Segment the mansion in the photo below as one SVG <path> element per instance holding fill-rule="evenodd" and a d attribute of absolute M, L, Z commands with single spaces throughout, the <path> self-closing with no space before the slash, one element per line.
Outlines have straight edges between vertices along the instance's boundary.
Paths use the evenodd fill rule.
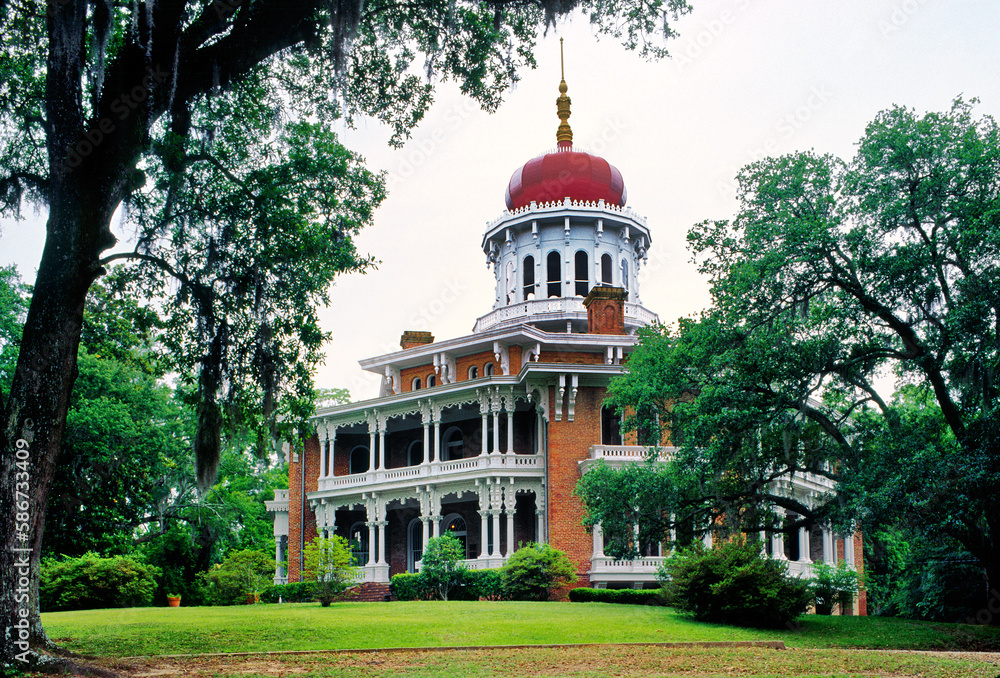
<path fill-rule="evenodd" d="M 664 555 L 658 543 L 641 545 L 642 557 L 620 561 L 606 555 L 600 528 L 588 533 L 583 526 L 584 506 L 573 490 L 584 473 L 599 460 L 616 466 L 644 459 L 649 449 L 619 430 L 619 417 L 603 404 L 609 382 L 618 375 L 637 342 L 636 329 L 659 320 L 641 301 L 638 275 L 653 239 L 647 221 L 628 206 L 623 175 L 606 160 L 573 147 L 565 80 L 559 87 L 557 147 L 516 169 L 506 189 L 506 210 L 486 227 L 481 248 L 496 277 L 494 308 L 476 320 L 470 335 L 437 341 L 429 332 L 403 331 L 399 351 L 362 360 L 361 367 L 382 377 L 381 393 L 374 399 L 320 409 L 312 420 L 318 433 L 289 459 L 289 487 L 266 504 L 275 519 L 278 568 L 275 583 L 300 581 L 303 547 L 318 534 L 341 535 L 355 542 L 364 599 L 383 599 L 392 574 L 417 571 L 426 540 L 449 531 L 463 543 L 468 568 L 498 568 L 522 543 L 543 542 L 565 552 L 577 568 L 580 584 L 601 587 L 652 587 Z M 768 538 L 766 550 L 772 557 L 788 559 L 792 573 L 808 574 L 816 561 L 862 564 L 860 535 L 840 536 L 820 527 Z M 780 480 L 780 490 L 807 501 L 824 501 L 833 488 L 827 479 L 806 474 Z M 660 447 L 661 458 L 671 455 L 671 447 Z"/>

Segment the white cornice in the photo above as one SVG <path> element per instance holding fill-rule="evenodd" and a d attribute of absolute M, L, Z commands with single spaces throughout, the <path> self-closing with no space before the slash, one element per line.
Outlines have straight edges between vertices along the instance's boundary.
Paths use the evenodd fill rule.
<path fill-rule="evenodd" d="M 359 364 L 365 370 L 382 375 L 387 364 L 399 369 L 431 363 L 435 354 L 450 353 L 457 357 L 484 351 L 493 352 L 493 341 L 501 341 L 508 345 L 541 344 L 546 350 L 580 350 L 586 348 L 603 351 L 607 346 L 629 348 L 638 343 L 635 335 L 613 335 L 581 333 L 550 333 L 526 324 L 512 328 L 501 328 L 418 346 L 412 348 L 361 360 Z"/>

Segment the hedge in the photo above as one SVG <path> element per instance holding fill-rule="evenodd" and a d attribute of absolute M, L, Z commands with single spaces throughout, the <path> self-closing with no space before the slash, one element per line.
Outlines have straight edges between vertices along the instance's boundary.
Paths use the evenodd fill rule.
<path fill-rule="evenodd" d="M 116 608 L 149 605 L 152 601 L 160 569 L 132 557 L 122 556 L 104 558 L 89 552 L 78 558 L 44 559 L 41 564 L 39 593 L 42 611 L 77 610 L 103 608 Z"/>
<path fill-rule="evenodd" d="M 267 603 L 278 603 L 279 599 L 285 602 L 311 602 L 313 599 L 313 586 L 312 582 L 298 582 L 279 585 L 274 585 L 264 590 L 260 595 L 260 602 Z"/>
<path fill-rule="evenodd" d="M 569 592 L 569 599 L 573 602 L 597 602 L 638 605 L 663 605 L 662 589 L 620 589 L 622 590 L 583 588 L 573 588 Z"/>

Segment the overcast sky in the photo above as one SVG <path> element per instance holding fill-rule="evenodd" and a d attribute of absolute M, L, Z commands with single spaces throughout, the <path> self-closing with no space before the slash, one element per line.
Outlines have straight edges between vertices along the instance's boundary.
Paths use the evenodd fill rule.
<path fill-rule="evenodd" d="M 371 167 L 389 172 L 389 196 L 377 213 L 374 226 L 357 238 L 359 249 L 381 260 L 377 271 L 340 278 L 321 317 L 332 338 L 316 379 L 320 387 L 349 387 L 354 400 L 377 395 L 378 377 L 361 371 L 356 361 L 396 350 L 403 330 L 429 330 L 440 340 L 469 333 L 476 318 L 492 310 L 494 283 L 480 246 L 485 224 L 503 213 L 505 188 L 512 172 L 527 160 L 555 146 L 555 101 L 559 79 L 559 37 L 565 37 L 566 67 L 575 143 L 616 165 L 626 181 L 629 206 L 647 217 L 653 243 L 639 289 L 644 305 L 666 321 L 697 313 L 710 302 L 706 285 L 689 262 L 684 235 L 699 220 L 731 218 L 736 208 L 732 179 L 741 167 L 764 156 L 809 149 L 849 158 L 867 123 L 881 110 L 897 103 L 922 111 L 947 109 L 956 96 L 981 99 L 976 112 L 1000 117 L 1000 4 L 993 0 L 837 0 L 690 0 L 696 9 L 675 25 L 681 36 L 668 45 L 673 58 L 649 64 L 608 38 L 596 39 L 584 17 L 562 23 L 538 43 L 538 69 L 526 73 L 496 114 L 485 114 L 447 83 L 438 88 L 433 108 L 400 151 L 387 146 L 388 132 L 370 121 L 342 134 L 347 145 L 365 156 Z M 41 252 L 43 215 L 18 224 L 4 223 L 0 235 L 0 263 L 17 262 L 25 279 L 32 282 Z"/>

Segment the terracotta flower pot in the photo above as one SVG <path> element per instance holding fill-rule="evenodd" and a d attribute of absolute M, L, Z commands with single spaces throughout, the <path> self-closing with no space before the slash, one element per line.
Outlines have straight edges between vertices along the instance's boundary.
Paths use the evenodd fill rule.
<path fill-rule="evenodd" d="M 180 607 L 181 596 L 167 596 L 168 607 Z"/>

